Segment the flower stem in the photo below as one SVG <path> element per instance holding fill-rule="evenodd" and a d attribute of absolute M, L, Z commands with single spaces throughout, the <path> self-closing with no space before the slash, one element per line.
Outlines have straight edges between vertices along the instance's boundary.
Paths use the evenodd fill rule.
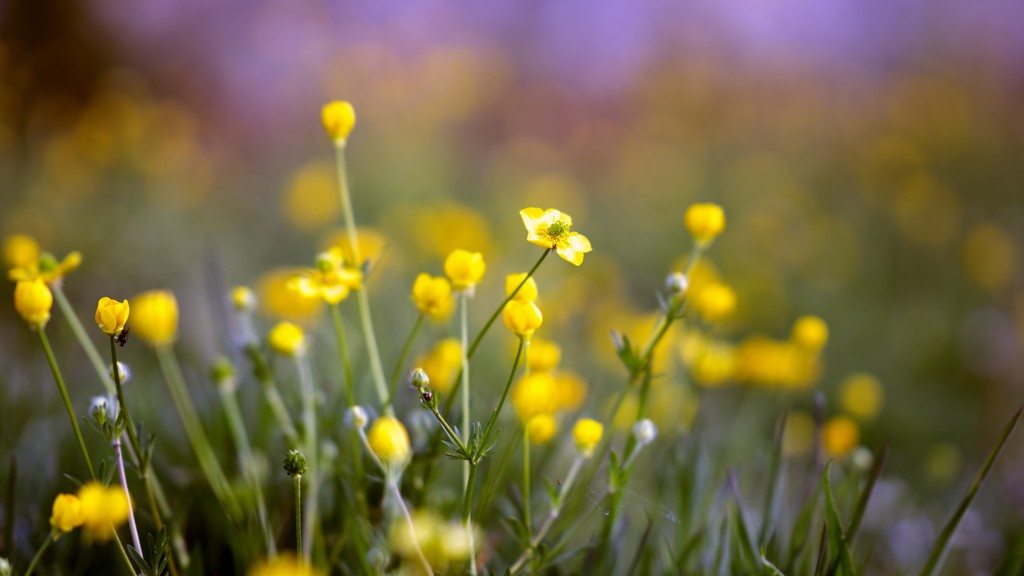
<path fill-rule="evenodd" d="M 80 320 L 60 287 L 59 283 L 54 283 L 50 287 L 56 301 L 73 332 L 86 354 L 109 395 L 116 395 L 115 385 L 110 376 L 97 349 L 92 341 L 88 336 Z"/>
<path fill-rule="evenodd" d="M 297 555 L 301 558 L 305 558 L 303 551 L 302 522 L 302 511 L 301 484 L 302 476 L 297 474 L 294 478 L 295 519 L 296 533 L 296 539 Z"/>
<path fill-rule="evenodd" d="M 415 527 L 409 511 L 400 492 L 396 479 L 393 474 L 389 474 L 389 478 L 388 483 L 394 495 L 397 504 L 408 526 L 410 532 L 410 536 L 419 559 L 423 566 L 426 575 L 431 575 L 435 573 L 420 546 L 416 533 Z"/>
<path fill-rule="evenodd" d="M 226 420 L 238 451 L 240 468 L 250 481 L 255 493 L 258 517 L 269 555 L 273 556 L 276 552 L 276 547 L 273 535 L 270 529 L 265 501 L 259 476 L 256 467 L 251 447 L 240 409 L 234 385 L 222 385 L 219 389 Z"/>
<path fill-rule="evenodd" d="M 267 362 L 257 344 L 251 342 L 245 346 L 245 353 L 253 364 L 254 375 L 261 385 L 266 399 L 277 422 L 288 444 L 295 448 L 298 444 L 298 434 L 274 380 Z"/>
<path fill-rule="evenodd" d="M 44 328 L 40 327 L 38 333 L 53 375 L 64 403 L 71 424 L 78 443 L 90 473 L 90 477 L 95 480 L 96 475 L 78 423 L 77 416 L 76 416 L 61 373 L 47 337 Z"/>
<path fill-rule="evenodd" d="M 476 553 L 471 518 L 473 495 L 473 491 L 478 468 L 477 464 L 467 462 L 469 465 L 469 475 L 464 498 L 462 514 L 464 526 L 466 530 L 469 545 L 470 575 L 477 576 L 477 571 Z"/>
<path fill-rule="evenodd" d="M 347 405 L 351 407 L 355 405 L 354 385 L 351 361 L 348 349 L 346 336 L 339 305 L 335 303 L 330 305 L 335 330 L 337 338 L 339 355 L 342 364 Z"/>
<path fill-rule="evenodd" d="M 505 387 L 498 405 L 492 413 L 484 430 L 481 446 L 486 447 L 489 441 L 491 432 L 505 403 L 512 384 L 514 380 L 517 369 L 527 345 L 527 340 L 521 338 L 519 344 L 515 358 Z"/>
<path fill-rule="evenodd" d="M 120 438 L 114 438 L 113 445 L 118 469 L 119 481 L 126 498 L 128 505 L 128 521 L 133 542 L 137 553 L 142 555 L 143 551 L 134 516 L 131 494 L 128 488 L 125 472 Z"/>
<path fill-rule="evenodd" d="M 417 319 L 407 338 L 400 355 L 393 369 L 390 384 L 390 395 L 387 404 L 391 405 L 397 392 L 398 382 L 412 345 L 423 323 L 424 317 L 421 313 Z"/>
<path fill-rule="evenodd" d="M 53 531 L 51 531 L 41 545 L 39 549 L 33 558 L 24 576 L 30 576 L 38 562 L 44 553 L 55 540 Z"/>
<path fill-rule="evenodd" d="M 461 378 L 462 388 L 462 433 L 467 442 L 471 442 L 471 430 L 469 368 L 469 364 L 467 351 L 468 331 L 468 294 L 464 292 L 459 296 L 460 310 L 460 326 L 462 358 Z M 471 493 L 470 482 L 470 473 L 471 463 L 467 460 L 463 466 L 464 487 L 467 495 Z"/>
<path fill-rule="evenodd" d="M 385 415 L 393 415 L 393 409 L 388 400 L 388 393 L 370 311 L 368 298 L 365 287 L 356 291 L 360 314 L 360 318 L 374 383 Z M 343 142 L 335 147 L 336 168 L 345 227 L 351 250 L 356 266 L 363 266 L 359 248 L 355 222 L 347 176 L 347 172 Z"/>
<path fill-rule="evenodd" d="M 132 448 L 137 456 L 140 460 L 140 470 L 143 468 L 141 460 L 145 454 L 137 437 L 134 425 L 130 416 L 130 412 L 125 401 L 121 379 L 120 370 L 118 363 L 116 349 L 115 336 L 110 336 L 110 351 L 112 363 L 113 377 L 115 385 L 119 408 L 125 414 L 126 428 L 127 434 Z"/>
<path fill-rule="evenodd" d="M 303 546 L 306 562 L 310 561 L 318 516 L 318 496 L 320 480 L 322 472 L 319 468 L 317 438 L 317 425 L 315 399 L 315 388 L 308 361 L 305 355 L 298 355 L 295 360 L 301 384 L 303 399 L 303 417 L 307 456 L 312 476 L 310 480 L 309 495 L 306 502 L 305 521 L 305 532 Z"/>
<path fill-rule="evenodd" d="M 523 449 L 522 453 L 523 457 L 524 515 L 524 525 L 528 534 L 532 533 L 531 504 L 530 452 L 530 443 L 529 426 L 523 426 L 523 436 L 522 441 Z"/>

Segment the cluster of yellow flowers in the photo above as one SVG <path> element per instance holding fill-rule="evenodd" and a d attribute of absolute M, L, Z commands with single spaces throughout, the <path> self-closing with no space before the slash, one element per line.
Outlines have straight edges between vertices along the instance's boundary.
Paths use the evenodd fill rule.
<path fill-rule="evenodd" d="M 54 535 L 58 536 L 80 527 L 87 531 L 90 537 L 101 542 L 105 542 L 114 536 L 114 531 L 129 518 L 129 503 L 125 494 L 120 488 L 105 486 L 96 482 L 90 482 L 83 485 L 76 494 L 60 494 L 54 499 L 50 521 Z"/>

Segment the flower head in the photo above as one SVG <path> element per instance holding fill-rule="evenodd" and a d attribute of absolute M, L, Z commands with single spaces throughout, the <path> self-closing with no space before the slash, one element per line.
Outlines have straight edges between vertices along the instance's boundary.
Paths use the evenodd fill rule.
<path fill-rule="evenodd" d="M 112 336 L 118 335 L 124 328 L 129 315 L 129 303 L 127 299 L 122 302 L 117 301 L 107 297 L 102 297 L 98 302 L 95 314 L 95 320 L 99 328 L 105 333 Z"/>
<path fill-rule="evenodd" d="M 826 421 L 821 430 L 823 448 L 827 454 L 839 458 L 843 458 L 852 452 L 859 442 L 860 433 L 858 425 L 852 418 L 845 416 L 839 416 Z"/>
<path fill-rule="evenodd" d="M 861 420 L 869 420 L 875 417 L 881 409 L 884 402 L 884 389 L 878 379 L 869 373 L 855 373 L 845 378 L 840 385 L 840 399 L 843 409 L 851 415 Z"/>
<path fill-rule="evenodd" d="M 232 305 L 236 311 L 243 312 L 251 312 L 256 308 L 257 302 L 257 298 L 253 290 L 246 286 L 235 286 L 230 293 L 230 298 Z"/>
<path fill-rule="evenodd" d="M 303 453 L 297 450 L 289 449 L 283 461 L 283 467 L 287 475 L 293 478 L 298 478 L 306 474 L 307 470 L 307 462 Z"/>
<path fill-rule="evenodd" d="M 39 329 L 45 326 L 50 318 L 50 312 L 53 302 L 53 296 L 49 288 L 41 278 L 30 280 L 21 280 L 17 282 L 14 293 L 14 306 L 17 311 L 33 329 Z"/>
<path fill-rule="evenodd" d="M 80 499 L 76 495 L 62 493 L 57 496 L 53 502 L 52 511 L 50 522 L 54 534 L 59 535 L 68 532 L 82 525 L 84 521 Z"/>
<path fill-rule="evenodd" d="M 78 251 L 70 252 L 63 260 L 58 261 L 54 255 L 47 252 L 41 252 L 36 259 L 11 268 L 8 272 L 9 279 L 16 281 L 40 279 L 48 285 L 58 284 L 64 276 L 80 266 L 83 257 Z"/>
<path fill-rule="evenodd" d="M 102 542 L 109 540 L 114 534 L 115 529 L 128 519 L 130 512 L 129 503 L 125 494 L 119 487 L 105 486 L 97 482 L 89 482 L 80 488 L 77 495 L 79 500 L 84 529 L 95 539 Z"/>
<path fill-rule="evenodd" d="M 510 402 L 517 417 L 524 423 L 540 414 L 551 414 L 558 408 L 557 397 L 555 393 L 557 384 L 554 376 L 549 373 L 530 373 L 522 378 L 516 383 L 511 392 Z"/>
<path fill-rule="evenodd" d="M 512 295 L 513 291 L 522 283 L 522 287 L 515 293 L 514 300 L 529 301 L 531 302 L 536 300 L 538 295 L 538 289 L 535 279 L 531 276 L 527 279 L 527 273 L 521 273 L 517 274 L 512 274 L 507 276 L 505 285 L 507 297 Z M 523 283 L 525 277 L 525 283 Z"/>
<path fill-rule="evenodd" d="M 596 446 L 600 441 L 603 435 L 604 425 L 594 420 L 585 418 L 577 421 L 573 428 L 573 436 L 577 447 L 585 457 L 591 456 Z"/>
<path fill-rule="evenodd" d="M 295 557 L 294 555 L 286 553 L 265 560 L 250 568 L 246 575 L 251 576 L 320 576 L 321 572 L 304 561 Z"/>
<path fill-rule="evenodd" d="M 523 339 L 529 339 L 533 334 L 543 323 L 543 315 L 534 302 L 525 300 L 514 300 L 508 302 L 503 309 L 502 318 L 505 324 L 514 334 Z"/>
<path fill-rule="evenodd" d="M 557 368 L 561 359 L 561 348 L 557 343 L 539 338 L 532 338 L 530 344 L 529 354 L 527 359 L 530 372 L 551 372 Z"/>
<path fill-rule="evenodd" d="M 400 465 L 408 459 L 411 452 L 410 438 L 404 425 L 395 417 L 385 416 L 377 419 L 371 427 L 367 435 L 367 441 L 372 451 L 383 463 L 393 465 Z"/>
<path fill-rule="evenodd" d="M 5 238 L 3 246 L 3 259 L 5 266 L 10 268 L 25 267 L 29 266 L 37 262 L 39 258 L 41 250 L 37 242 L 30 236 L 19 234 L 15 234 Z"/>
<path fill-rule="evenodd" d="M 689 206 L 685 214 L 685 225 L 698 244 L 704 246 L 708 244 L 724 230 L 726 222 L 723 210 L 720 206 L 710 203 L 700 203 Z"/>
<path fill-rule="evenodd" d="M 557 433 L 557 424 L 554 418 L 551 414 L 538 414 L 530 419 L 526 425 L 530 440 L 533 444 L 543 444 L 548 442 Z"/>
<path fill-rule="evenodd" d="M 803 349 L 813 352 L 819 351 L 824 347 L 828 340 L 829 333 L 827 324 L 819 316 L 807 315 L 799 318 L 794 325 L 792 331 L 792 341 Z"/>
<path fill-rule="evenodd" d="M 572 223 L 571 217 L 555 209 L 542 210 L 533 206 L 519 211 L 528 232 L 527 241 L 544 248 L 555 250 L 559 256 L 568 262 L 578 266 L 583 262 L 584 254 L 592 250 L 591 243 L 585 236 L 571 231 Z"/>
<path fill-rule="evenodd" d="M 341 248 L 335 247 L 319 254 L 317 258 L 315 269 L 306 270 L 294 277 L 288 284 L 289 288 L 307 299 L 321 299 L 329 304 L 336 304 L 348 297 L 350 291 L 362 288 L 363 272 L 357 268 L 347 266 Z"/>
<path fill-rule="evenodd" d="M 702 287 L 695 295 L 693 303 L 699 314 L 708 322 L 715 322 L 723 320 L 732 314 L 736 307 L 736 293 L 728 285 L 720 283 L 715 283 Z"/>
<path fill-rule="evenodd" d="M 354 127 L 356 119 L 354 109 L 350 103 L 345 101 L 333 101 L 323 106 L 321 113 L 322 124 L 328 136 L 338 145 L 343 146 L 348 136 Z"/>
<path fill-rule="evenodd" d="M 478 252 L 471 252 L 461 249 L 455 249 L 447 256 L 444 263 L 444 269 L 454 289 L 470 291 L 480 282 L 486 270 L 486 266 L 482 254 Z"/>
<path fill-rule="evenodd" d="M 453 308 L 451 298 L 451 285 L 447 278 L 441 277 L 433 277 L 425 273 L 420 273 L 414 281 L 411 297 L 421 315 L 428 318 L 439 320 L 446 318 L 451 312 Z"/>
<path fill-rule="evenodd" d="M 304 332 L 300 327 L 292 323 L 284 321 L 277 324 L 272 328 L 269 334 L 268 339 L 270 346 L 274 351 L 286 356 L 297 357 L 304 353 L 306 345 Z"/>
<path fill-rule="evenodd" d="M 171 344 L 176 340 L 178 323 L 178 307 L 176 299 L 172 292 L 164 290 L 155 290 L 142 293 L 133 298 L 131 306 L 133 313 L 132 333 L 152 345 L 157 347 Z"/>

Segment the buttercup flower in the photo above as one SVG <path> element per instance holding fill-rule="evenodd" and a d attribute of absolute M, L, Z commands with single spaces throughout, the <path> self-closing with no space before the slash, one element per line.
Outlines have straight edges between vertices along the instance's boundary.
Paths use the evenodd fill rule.
<path fill-rule="evenodd" d="M 267 559 L 252 567 L 248 572 L 248 576 L 318 576 L 322 573 L 291 554 L 286 554 Z"/>
<path fill-rule="evenodd" d="M 471 290 L 482 278 L 486 270 L 486 266 L 482 254 L 461 249 L 456 249 L 447 256 L 444 265 L 444 270 L 455 290 Z"/>
<path fill-rule="evenodd" d="M 5 266 L 9 268 L 25 267 L 30 266 L 38 261 L 41 250 L 38 244 L 32 237 L 26 235 L 16 234 L 7 237 L 4 242 L 3 249 L 3 258 Z"/>
<path fill-rule="evenodd" d="M 62 261 L 58 261 L 53 254 L 45 252 L 40 253 L 37 259 L 20 266 L 13 267 L 8 272 L 9 279 L 13 281 L 40 279 L 49 285 L 60 282 L 65 275 L 78 268 L 82 260 L 81 254 L 76 251 L 68 254 Z"/>
<path fill-rule="evenodd" d="M 413 285 L 411 297 L 421 315 L 433 319 L 444 319 L 453 309 L 451 299 L 451 284 L 445 277 L 433 277 L 425 273 L 421 273 L 416 278 Z"/>
<path fill-rule="evenodd" d="M 525 423 L 536 415 L 554 412 L 558 407 L 556 393 L 556 382 L 554 376 L 549 373 L 530 373 L 519 380 L 512 389 L 510 396 L 510 402 L 517 417 Z"/>
<path fill-rule="evenodd" d="M 14 293 L 14 306 L 17 311 L 33 329 L 43 328 L 50 318 L 50 312 L 53 302 L 53 296 L 49 288 L 41 278 L 30 280 L 22 280 L 17 282 Z"/>
<path fill-rule="evenodd" d="M 508 301 L 503 310 L 502 317 L 505 324 L 512 332 L 521 338 L 528 339 L 543 324 L 543 316 L 540 310 L 533 301 L 515 300 Z"/>
<path fill-rule="evenodd" d="M 406 429 L 402 422 L 394 417 L 385 416 L 377 419 L 371 427 L 367 435 L 367 440 L 373 453 L 385 464 L 401 464 L 407 460 L 411 452 L 410 439 Z"/>
<path fill-rule="evenodd" d="M 826 421 L 822 428 L 822 444 L 826 454 L 840 458 L 847 456 L 858 444 L 860 435 L 859 428 L 854 420 L 846 416 L 839 416 Z"/>
<path fill-rule="evenodd" d="M 82 514 L 81 502 L 77 496 L 70 494 L 59 494 L 55 499 L 53 503 L 50 523 L 55 536 L 68 532 L 82 525 L 85 519 Z"/>
<path fill-rule="evenodd" d="M 108 335 L 115 336 L 123 330 L 129 316 L 129 303 L 127 299 L 122 302 L 117 301 L 107 297 L 102 297 L 98 302 L 95 314 L 95 321 L 100 329 Z"/>
<path fill-rule="evenodd" d="M 305 350 L 305 338 L 303 330 L 298 326 L 289 322 L 280 322 L 273 327 L 270 332 L 268 338 L 270 346 L 274 351 L 287 356 L 295 357 L 301 355 Z"/>
<path fill-rule="evenodd" d="M 822 349 L 828 341 L 829 333 L 828 326 L 820 317 L 809 315 L 800 317 L 795 323 L 792 330 L 792 341 L 803 349 L 816 352 Z"/>
<path fill-rule="evenodd" d="M 736 307 L 736 294 L 730 286 L 720 283 L 713 283 L 702 288 L 695 296 L 693 303 L 698 312 L 706 321 L 713 322 L 723 320 L 732 314 Z"/>
<path fill-rule="evenodd" d="M 533 444 L 543 444 L 549 441 L 557 432 L 557 424 L 553 416 L 549 414 L 539 414 L 531 418 L 527 423 L 527 428 L 530 440 Z"/>
<path fill-rule="evenodd" d="M 707 245 L 724 230 L 726 223 L 724 213 L 721 207 L 715 204 L 707 203 L 690 205 L 685 214 L 685 225 L 690 233 L 700 245 Z"/>
<path fill-rule="evenodd" d="M 356 119 L 354 110 L 352 106 L 349 102 L 341 101 L 333 101 L 323 106 L 321 113 L 322 124 L 328 136 L 338 145 L 344 145 L 348 136 L 354 127 Z"/>
<path fill-rule="evenodd" d="M 558 367 L 561 357 L 561 348 L 557 343 L 538 338 L 531 339 L 528 360 L 528 364 L 530 372 L 549 372 Z"/>
<path fill-rule="evenodd" d="M 249 287 L 243 286 L 237 286 L 231 290 L 230 296 L 231 302 L 236 311 L 245 312 L 255 310 L 257 303 L 257 299 L 255 294 Z"/>
<path fill-rule="evenodd" d="M 308 299 L 321 299 L 330 304 L 336 304 L 348 297 L 351 290 L 359 289 L 362 285 L 363 275 L 361 270 L 347 266 L 341 248 L 335 247 L 318 255 L 315 269 L 307 270 L 291 279 L 287 287 Z"/>
<path fill-rule="evenodd" d="M 596 446 L 600 441 L 603 435 L 604 425 L 592 419 L 579 419 L 573 429 L 573 436 L 577 447 L 585 457 L 591 456 Z"/>
<path fill-rule="evenodd" d="M 840 385 L 840 398 L 843 409 L 854 417 L 863 420 L 870 420 L 878 414 L 884 402 L 884 389 L 876 377 L 866 373 L 855 373 L 844 379 Z"/>
<path fill-rule="evenodd" d="M 538 288 L 535 280 L 531 275 L 515 295 L 514 300 L 528 301 L 532 302 L 536 300 L 538 295 Z M 506 296 L 510 296 L 519 284 L 522 283 L 527 273 L 519 273 L 506 276 Z"/>
<path fill-rule="evenodd" d="M 115 529 L 128 519 L 130 512 L 128 500 L 123 491 L 119 488 L 111 486 L 105 486 L 97 482 L 89 482 L 80 488 L 77 495 L 80 502 L 80 508 L 83 521 L 83 528 L 88 531 L 93 538 L 102 542 L 109 540 L 114 534 Z"/>
<path fill-rule="evenodd" d="M 139 294 L 132 299 L 131 307 L 133 312 L 132 333 L 153 346 L 161 346 L 171 344 L 176 340 L 178 320 L 178 307 L 176 299 L 172 292 L 164 290 L 155 290 Z"/>
<path fill-rule="evenodd" d="M 541 247 L 555 250 L 559 256 L 568 262 L 578 266 L 583 262 L 584 254 L 592 250 L 591 243 L 585 236 L 571 231 L 572 223 L 571 217 L 555 209 L 542 210 L 533 206 L 519 211 L 528 232 L 527 241 Z"/>

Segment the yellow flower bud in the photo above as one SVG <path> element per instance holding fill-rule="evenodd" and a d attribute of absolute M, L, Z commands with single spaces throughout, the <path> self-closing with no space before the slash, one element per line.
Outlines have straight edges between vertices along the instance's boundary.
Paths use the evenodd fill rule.
<path fill-rule="evenodd" d="M 572 412 L 578 409 L 586 398 L 588 393 L 587 385 L 582 378 L 571 372 L 558 372 L 554 374 L 556 386 L 555 393 L 555 397 L 558 408 L 564 410 Z"/>
<path fill-rule="evenodd" d="M 543 324 L 543 316 L 540 310 L 533 301 L 522 300 L 511 300 L 504 306 L 502 317 L 507 328 L 519 337 L 528 339 Z"/>
<path fill-rule="evenodd" d="M 691 205 L 685 213 L 685 225 L 690 233 L 700 245 L 707 245 L 724 230 L 726 223 L 724 213 L 721 207 L 715 204 L 704 203 Z"/>
<path fill-rule="evenodd" d="M 735 292 L 729 286 L 719 283 L 713 283 L 702 288 L 696 295 L 693 303 L 695 308 L 706 321 L 713 322 L 724 320 L 734 312 L 737 300 Z"/>
<path fill-rule="evenodd" d="M 367 435 L 367 441 L 372 451 L 383 463 L 393 465 L 402 464 L 409 458 L 411 450 L 410 440 L 405 427 L 400 420 L 393 417 L 385 416 L 377 419 L 371 427 Z"/>
<path fill-rule="evenodd" d="M 250 568 L 247 574 L 249 576 L 320 576 L 322 573 L 302 560 L 289 553 L 285 553 L 265 560 Z"/>
<path fill-rule="evenodd" d="M 257 304 L 257 299 L 253 290 L 246 286 L 238 286 L 233 288 L 230 294 L 231 302 L 236 311 L 247 312 L 254 310 Z"/>
<path fill-rule="evenodd" d="M 528 358 L 528 367 L 531 372 L 550 372 L 556 369 L 560 363 L 561 355 L 561 349 L 558 344 L 550 341 L 538 338 L 531 339 Z"/>
<path fill-rule="evenodd" d="M 153 290 L 136 295 L 132 300 L 131 307 L 133 311 L 132 333 L 153 346 L 160 346 L 172 344 L 176 340 L 178 323 L 178 307 L 176 299 L 172 292 L 165 290 Z"/>
<path fill-rule="evenodd" d="M 354 110 L 352 106 L 349 102 L 341 101 L 333 101 L 323 106 L 321 113 L 322 124 L 328 136 L 337 144 L 344 145 L 350 133 L 354 127 L 356 119 Z"/>
<path fill-rule="evenodd" d="M 53 302 L 53 296 L 49 288 L 43 280 L 38 279 L 18 281 L 15 288 L 14 297 L 14 306 L 17 311 L 33 329 L 43 328 L 50 318 L 50 312 Z"/>
<path fill-rule="evenodd" d="M 305 338 L 303 330 L 298 326 L 292 323 L 284 321 L 277 324 L 272 328 L 269 334 L 268 339 L 270 346 L 274 351 L 287 356 L 296 357 L 302 355 L 305 350 Z"/>
<path fill-rule="evenodd" d="M 526 281 L 516 294 L 514 300 L 528 301 L 532 302 L 536 300 L 538 295 L 538 289 L 535 279 L 531 276 Z M 506 297 L 511 295 L 518 285 L 522 283 L 527 273 L 520 273 L 518 274 L 512 274 L 507 276 L 505 285 Z"/>
<path fill-rule="evenodd" d="M 103 296 L 98 302 L 97 308 L 95 314 L 95 321 L 100 329 L 108 335 L 115 336 L 122 331 L 129 317 L 129 303 L 127 299 L 121 302 Z"/>
<path fill-rule="evenodd" d="M 558 407 L 555 391 L 557 386 L 554 376 L 549 373 L 531 373 L 520 379 L 512 389 L 510 401 L 515 412 L 520 421 L 527 422 L 536 415 L 554 412 Z"/>
<path fill-rule="evenodd" d="M 52 511 L 50 522 L 53 532 L 58 535 L 64 533 L 69 532 L 75 528 L 82 525 L 84 521 L 82 513 L 81 502 L 77 496 L 70 494 L 59 494 L 53 502 Z"/>
<path fill-rule="evenodd" d="M 583 456 L 588 457 L 592 455 L 595 448 L 602 438 L 604 428 L 603 424 L 592 419 L 580 419 L 576 423 L 573 429 L 573 436 L 577 447 Z"/>
<path fill-rule="evenodd" d="M 822 349 L 828 341 L 829 333 L 828 327 L 824 320 L 817 316 L 807 315 L 799 318 L 793 326 L 791 338 L 793 342 L 802 348 L 809 351 L 816 352 Z"/>
<path fill-rule="evenodd" d="M 549 414 L 540 414 L 530 419 L 527 424 L 527 428 L 530 440 L 534 444 L 543 444 L 548 442 L 557 432 L 557 425 L 553 416 Z"/>
<path fill-rule="evenodd" d="M 124 492 L 119 488 L 105 486 L 97 482 L 89 482 L 81 487 L 78 492 L 84 529 L 88 531 L 94 539 L 104 542 L 110 539 L 114 534 L 117 527 L 127 521 L 130 512 L 128 500 Z"/>
<path fill-rule="evenodd" d="M 872 375 L 865 373 L 856 373 L 847 377 L 840 385 L 840 398 L 843 409 L 850 414 L 862 420 L 869 420 L 875 417 L 881 409 L 884 399 L 884 391 L 880 382 Z"/>
<path fill-rule="evenodd" d="M 7 237 L 4 242 L 3 249 L 3 258 L 5 266 L 9 268 L 34 266 L 38 261 L 40 256 L 41 250 L 39 246 L 33 238 L 26 235 L 16 234 Z"/>
<path fill-rule="evenodd" d="M 486 270 L 486 266 L 482 254 L 461 249 L 456 249 L 447 256 L 444 265 L 445 272 L 455 290 L 466 290 L 471 289 L 480 282 Z"/>
<path fill-rule="evenodd" d="M 451 300 L 451 285 L 445 277 L 433 277 L 425 273 L 420 273 L 415 280 L 412 289 L 412 300 L 421 314 L 426 317 L 434 319 L 443 319 L 452 311 Z"/>
<path fill-rule="evenodd" d="M 859 442 L 859 428 L 854 420 L 846 416 L 840 416 L 831 419 L 825 423 L 822 429 L 822 444 L 825 451 L 828 455 L 841 458 L 852 452 Z"/>

